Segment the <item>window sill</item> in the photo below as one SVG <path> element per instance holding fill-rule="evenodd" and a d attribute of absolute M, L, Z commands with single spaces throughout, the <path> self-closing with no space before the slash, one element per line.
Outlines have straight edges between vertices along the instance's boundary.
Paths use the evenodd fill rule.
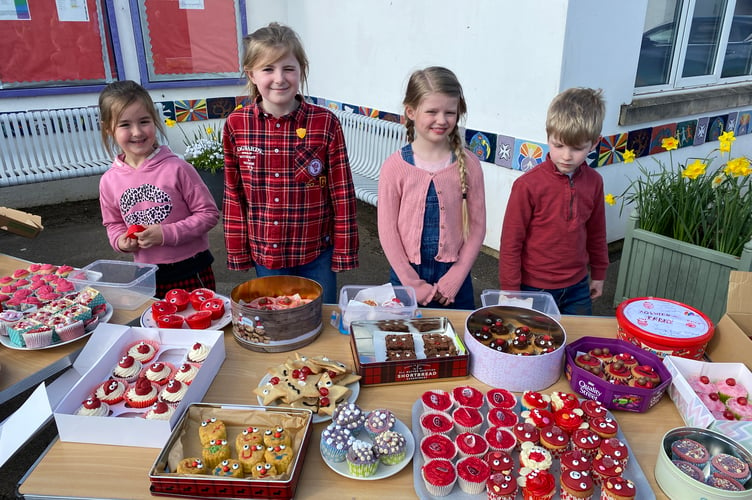
<path fill-rule="evenodd" d="M 675 94 L 636 98 L 629 104 L 622 105 L 619 118 L 619 125 L 627 126 L 651 122 L 662 121 L 727 109 L 743 107 L 752 105 L 752 84 L 742 86 L 718 88 Z"/>

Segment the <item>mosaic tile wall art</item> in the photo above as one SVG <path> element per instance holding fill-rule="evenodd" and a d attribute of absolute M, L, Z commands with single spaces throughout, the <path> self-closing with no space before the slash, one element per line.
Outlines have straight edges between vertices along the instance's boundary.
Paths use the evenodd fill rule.
<path fill-rule="evenodd" d="M 625 150 L 632 150 L 637 158 L 664 152 L 660 142 L 667 137 L 676 137 L 679 141 L 679 148 L 702 145 L 706 142 L 716 141 L 723 132 L 732 131 L 738 136 L 752 133 L 752 108 L 733 112 L 632 130 L 602 137 L 598 145 L 588 156 L 588 161 L 593 168 L 622 162 Z M 467 146 L 481 160 L 505 168 L 526 171 L 545 160 L 548 152 L 547 144 L 488 131 L 463 129 Z M 248 104 L 248 96 L 234 96 L 188 100 L 161 101 L 167 117 L 182 122 L 223 119 L 238 106 Z M 380 110 L 367 106 L 318 97 L 309 96 L 309 100 L 315 104 L 337 110 L 342 110 L 398 123 L 405 123 L 401 114 Z"/>

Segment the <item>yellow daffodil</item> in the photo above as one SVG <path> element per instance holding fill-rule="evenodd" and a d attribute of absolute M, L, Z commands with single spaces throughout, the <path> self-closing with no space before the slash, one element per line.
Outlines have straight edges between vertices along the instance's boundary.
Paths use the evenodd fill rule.
<path fill-rule="evenodd" d="M 297 128 L 296 131 L 297 136 L 301 139 L 305 138 L 307 132 L 305 128 Z"/>
<path fill-rule="evenodd" d="M 725 153 L 730 153 L 731 145 L 736 139 L 734 135 L 733 131 L 727 131 L 722 134 L 718 137 L 719 143 L 719 151 Z"/>
<path fill-rule="evenodd" d="M 208 126 L 207 125 L 206 130 L 205 128 L 207 134 L 212 135 L 214 133 L 214 129 L 212 127 Z"/>
<path fill-rule="evenodd" d="M 609 193 L 605 195 L 605 201 L 608 205 L 613 206 L 616 204 L 616 198 L 613 194 Z"/>
<path fill-rule="evenodd" d="M 726 177 L 722 174 L 718 174 L 713 178 L 712 183 L 712 188 L 716 188 L 721 185 L 724 181 Z"/>
<path fill-rule="evenodd" d="M 743 176 L 748 176 L 752 170 L 750 167 L 750 161 L 745 157 L 738 157 L 728 161 L 725 168 L 724 167 L 724 172 L 726 175 L 738 177 Z"/>
<path fill-rule="evenodd" d="M 623 157 L 624 163 L 631 163 L 635 161 L 636 156 L 633 150 L 628 149 L 624 151 Z"/>
<path fill-rule="evenodd" d="M 175 126 L 177 122 L 175 120 L 168 118 L 164 120 L 165 124 L 169 127 L 173 127 Z"/>
<path fill-rule="evenodd" d="M 695 160 L 692 164 L 688 165 L 682 172 L 682 177 L 688 178 L 693 180 L 705 173 L 706 168 L 706 164 L 699 160 Z"/>
<path fill-rule="evenodd" d="M 678 147 L 679 142 L 677 138 L 673 137 L 667 137 L 662 140 L 661 145 L 666 151 L 669 151 L 677 149 Z"/>

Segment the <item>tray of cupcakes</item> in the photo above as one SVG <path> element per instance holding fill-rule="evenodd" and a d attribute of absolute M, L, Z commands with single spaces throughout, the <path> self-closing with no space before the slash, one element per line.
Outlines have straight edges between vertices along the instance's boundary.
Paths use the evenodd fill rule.
<path fill-rule="evenodd" d="M 503 388 L 495 388 L 484 392 L 470 385 L 455 386 L 451 391 L 436 389 L 425 391 L 412 407 L 412 427 L 417 450 L 413 462 L 413 474 L 416 493 L 421 500 L 442 497 L 457 499 L 493 499 L 512 500 L 516 498 L 617 498 L 621 500 L 655 498 L 646 477 L 612 414 L 596 400 L 580 400 L 575 393 L 526 391 L 519 396 Z"/>
<path fill-rule="evenodd" d="M 311 411 L 303 409 L 281 408 L 197 403 L 189 406 L 149 471 L 151 494 L 197 498 L 269 498 L 288 499 L 293 498 L 302 469 L 312 430 Z"/>

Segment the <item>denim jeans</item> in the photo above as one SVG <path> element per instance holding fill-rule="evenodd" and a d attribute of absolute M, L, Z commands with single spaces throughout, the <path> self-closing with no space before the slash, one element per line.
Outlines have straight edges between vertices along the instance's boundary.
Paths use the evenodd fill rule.
<path fill-rule="evenodd" d="M 331 265 L 333 250 L 331 247 L 320 254 L 315 260 L 307 264 L 287 268 L 275 269 L 269 269 L 256 263 L 254 265 L 258 277 L 286 275 L 292 275 L 307 278 L 316 281 L 322 286 L 323 292 L 322 299 L 325 304 L 338 304 L 337 292 L 336 273 L 331 270 Z"/>
<path fill-rule="evenodd" d="M 429 283 L 436 283 L 451 267 L 454 263 L 440 262 L 435 259 L 438 253 L 439 235 L 439 208 L 438 197 L 432 181 L 427 194 L 421 241 L 421 265 L 411 264 L 421 279 Z M 475 306 L 471 276 L 468 274 L 460 288 L 453 303 L 447 306 L 443 305 L 437 301 L 432 301 L 424 307 L 435 308 L 466 309 L 473 310 Z M 390 269 L 390 282 L 395 286 L 402 286 L 400 281 L 393 269 Z"/>
<path fill-rule="evenodd" d="M 559 289 L 543 289 L 525 285 L 521 285 L 521 291 L 544 291 L 550 293 L 553 297 L 558 307 L 561 314 L 574 315 L 592 315 L 592 302 L 590 295 L 589 275 L 586 275 L 584 279 L 577 283 L 571 286 Z"/>

